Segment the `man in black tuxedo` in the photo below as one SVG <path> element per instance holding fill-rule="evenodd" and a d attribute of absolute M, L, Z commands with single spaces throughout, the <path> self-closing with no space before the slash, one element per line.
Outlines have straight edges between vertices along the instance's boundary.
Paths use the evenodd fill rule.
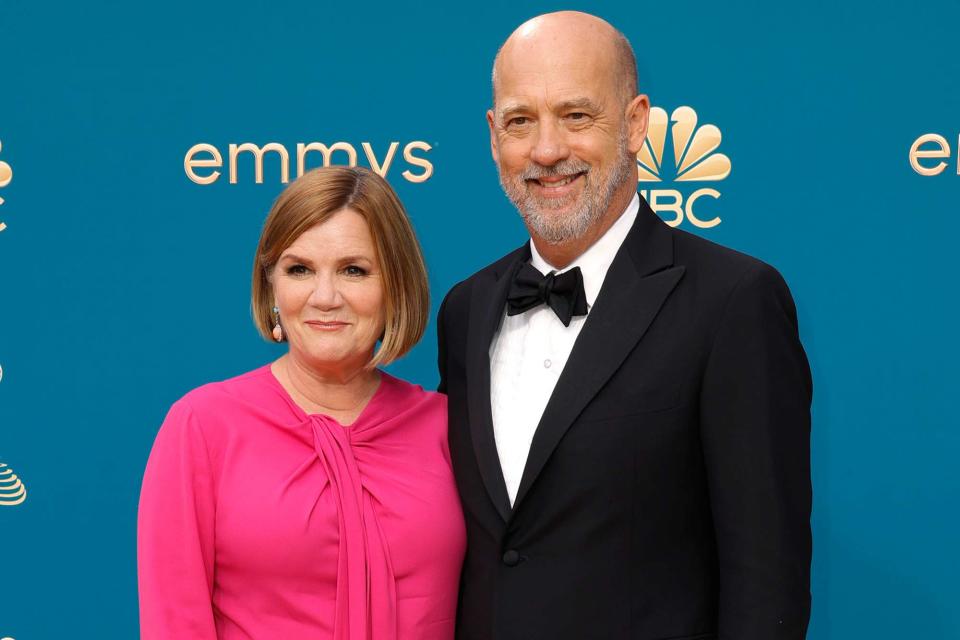
<path fill-rule="evenodd" d="M 635 62 L 628 42 L 606 22 L 585 13 L 564 12 L 537 17 L 518 28 L 503 45 L 494 64 L 494 106 L 488 113 L 492 150 L 504 189 L 523 217 L 532 241 L 455 286 L 445 298 L 438 318 L 440 389 L 449 395 L 449 444 L 469 532 L 457 629 L 459 640 L 671 639 L 782 640 L 804 638 L 810 609 L 809 572 L 811 555 L 809 445 L 811 381 L 789 289 L 775 269 L 759 261 L 665 225 L 636 193 L 636 155 L 646 136 L 649 100 L 637 92 Z"/>

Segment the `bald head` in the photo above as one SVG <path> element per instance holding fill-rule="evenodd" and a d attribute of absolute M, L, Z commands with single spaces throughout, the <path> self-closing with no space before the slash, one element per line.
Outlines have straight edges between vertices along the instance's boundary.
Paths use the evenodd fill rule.
<path fill-rule="evenodd" d="M 498 78 L 502 66 L 521 64 L 531 56 L 541 57 L 553 55 L 557 58 L 575 56 L 593 58 L 607 70 L 624 105 L 638 94 L 636 59 L 632 47 L 626 37 L 606 21 L 590 14 L 574 11 L 561 11 L 537 16 L 521 24 L 500 47 L 495 58 L 492 72 L 493 100 L 497 104 Z"/>

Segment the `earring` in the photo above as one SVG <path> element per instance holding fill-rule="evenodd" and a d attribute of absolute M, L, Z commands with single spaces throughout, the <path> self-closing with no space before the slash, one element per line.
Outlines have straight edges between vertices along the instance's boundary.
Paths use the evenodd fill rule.
<path fill-rule="evenodd" d="M 280 324 L 279 313 L 279 309 L 276 305 L 272 309 L 275 320 L 275 325 L 272 331 L 272 335 L 275 341 L 279 343 L 283 341 L 284 337 L 283 334 L 283 330 Z"/>

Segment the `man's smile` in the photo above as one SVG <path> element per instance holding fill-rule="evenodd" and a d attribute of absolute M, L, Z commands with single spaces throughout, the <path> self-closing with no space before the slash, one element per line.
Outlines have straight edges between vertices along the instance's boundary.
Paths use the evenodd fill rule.
<path fill-rule="evenodd" d="M 546 176 L 538 178 L 526 179 L 528 186 L 532 186 L 535 190 L 546 196 L 562 196 L 567 194 L 575 188 L 579 183 L 581 178 L 587 173 L 585 171 L 572 174 L 552 176 Z"/>

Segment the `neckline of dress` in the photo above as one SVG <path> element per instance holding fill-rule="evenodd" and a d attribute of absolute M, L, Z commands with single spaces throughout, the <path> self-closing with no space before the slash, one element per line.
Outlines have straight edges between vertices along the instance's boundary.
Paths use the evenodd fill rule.
<path fill-rule="evenodd" d="M 270 382 L 278 391 L 284 400 L 297 415 L 302 422 L 317 418 L 329 421 L 346 430 L 353 429 L 367 420 L 375 407 L 381 400 L 391 382 L 392 376 L 381 369 L 376 369 L 379 375 L 379 384 L 371 397 L 353 422 L 347 425 L 342 424 L 335 418 L 325 413 L 307 413 L 293 398 L 274 373 L 272 369 L 272 361 L 263 367 Z"/>

